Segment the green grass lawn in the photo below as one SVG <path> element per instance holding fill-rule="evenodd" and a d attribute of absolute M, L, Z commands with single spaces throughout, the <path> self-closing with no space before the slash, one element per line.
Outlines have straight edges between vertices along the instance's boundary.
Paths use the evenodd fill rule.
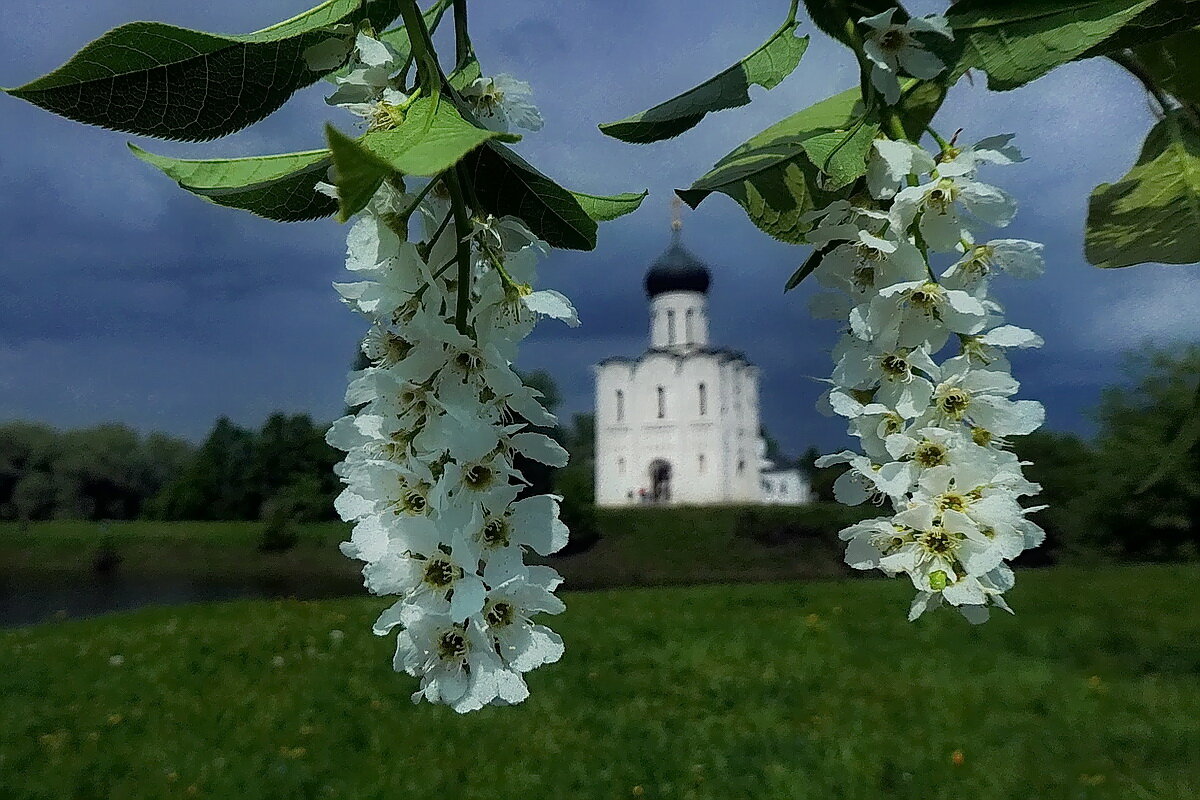
<path fill-rule="evenodd" d="M 554 624 L 569 642 L 565 660 L 531 674 L 532 699 L 518 708 L 494 708 L 463 718 L 444 708 L 409 704 L 413 681 L 389 671 L 391 643 L 367 632 L 384 600 L 373 598 L 318 602 L 250 602 L 173 608 L 0 632 L 0 798 L 287 798 L 450 798 L 454 799 L 771 798 L 1038 800 L 1193 800 L 1200 795 L 1200 567 L 1026 570 L 1010 598 L 1019 613 L 974 629 L 955 615 L 941 613 L 912 625 L 903 621 L 910 589 L 898 582 L 858 581 L 631 589 L 568 595 L 569 611 Z"/>

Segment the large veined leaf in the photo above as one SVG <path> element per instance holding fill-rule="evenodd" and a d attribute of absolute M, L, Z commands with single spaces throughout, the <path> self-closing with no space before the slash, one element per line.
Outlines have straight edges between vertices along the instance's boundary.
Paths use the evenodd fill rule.
<path fill-rule="evenodd" d="M 570 192 L 590 218 L 598 222 L 611 221 L 637 210 L 648 195 L 648 190 L 640 193 L 625 193 L 609 196 L 603 196 L 577 192 Z"/>
<path fill-rule="evenodd" d="M 317 183 L 325 180 L 331 161 L 329 151 L 323 150 L 235 159 L 193 160 L 176 159 L 150 153 L 131 144 L 130 148 L 138 158 L 158 168 L 188 191 L 216 204 L 246 210 L 271 220 L 291 222 L 319 218 L 333 214 L 337 207 L 336 201 L 314 189 Z"/>
<path fill-rule="evenodd" d="M 1079 58 L 1085 58 L 1104 55 L 1123 49 L 1138 49 L 1200 25 L 1200 0 L 1158 0 L 1113 34 L 1082 54 Z"/>
<path fill-rule="evenodd" d="M 142 135 L 175 140 L 201 141 L 223 136 L 260 120 L 279 108 L 295 91 L 320 79 L 328 70 L 311 69 L 304 51 L 335 38 L 330 26 L 367 22 L 380 29 L 397 17 L 401 0 L 329 0 L 289 20 L 247 35 L 217 35 L 154 22 L 137 22 L 120 26 L 91 43 L 56 70 L 21 87 L 4 91 L 75 121 Z"/>
<path fill-rule="evenodd" d="M 520 136 L 485 129 L 468 122 L 447 97 L 421 97 L 408 107 L 394 128 L 370 132 L 357 141 L 338 133 L 332 126 L 327 126 L 327 136 L 333 156 L 339 199 L 340 218 L 344 221 L 362 209 L 384 179 L 392 174 L 432 177 L 451 169 L 469 153 L 487 141 L 519 142 Z"/>
<path fill-rule="evenodd" d="M 877 128 L 869 120 L 855 127 L 865 114 L 859 90 L 854 88 L 817 103 L 764 130 L 720 160 L 709 173 L 676 194 L 694 208 L 714 191 L 725 194 L 740 204 L 754 224 L 773 237 L 792 243 L 802 243 L 808 226 L 801 221 L 802 215 L 843 195 L 849 182 L 864 172 L 866 151 Z M 900 106 L 907 130 L 923 131 L 944 98 L 945 89 L 934 84 L 908 82 Z"/>
<path fill-rule="evenodd" d="M 552 246 L 560 249 L 591 250 L 596 246 L 597 222 L 576 196 L 547 177 L 507 148 L 495 142 L 489 142 L 465 158 L 464 167 L 474 185 L 476 196 L 483 210 L 498 217 L 510 215 L 520 218 L 532 232 Z"/>
<path fill-rule="evenodd" d="M 1098 185 L 1091 196 L 1085 242 L 1086 256 L 1092 264 L 1106 269 L 1150 262 L 1183 264 L 1200 262 L 1200 237 L 1195 236 L 1200 227 L 1200 134 L 1183 111 L 1170 111 L 1150 132 L 1136 165 L 1118 183 Z"/>
<path fill-rule="evenodd" d="M 796 69 L 808 45 L 809 38 L 794 35 L 799 24 L 794 18 L 783 26 L 766 42 L 751 54 L 707 81 L 661 104 L 622 120 L 599 125 L 600 130 L 610 136 L 629 143 L 648 143 L 674 137 L 695 126 L 709 113 L 745 105 L 751 102 L 749 87 L 753 84 L 771 90 Z"/>
<path fill-rule="evenodd" d="M 1200 109 L 1200 30 L 1191 29 L 1167 38 L 1142 44 L 1134 49 L 1134 56 L 1160 87 L 1181 102 Z"/>
<path fill-rule="evenodd" d="M 408 107 L 401 122 L 391 129 L 371 132 L 361 140 L 364 147 L 402 174 L 429 177 L 442 173 L 460 161 L 468 153 L 491 139 L 509 143 L 521 140 L 519 135 L 489 130 L 477 126 L 466 120 L 451 101 L 445 97 L 421 97 Z"/>
<path fill-rule="evenodd" d="M 1154 4 L 1155 0 L 959 0 L 947 13 L 955 35 L 954 41 L 936 44 L 937 52 L 951 64 L 951 74 L 957 76 L 968 69 L 977 68 L 987 72 L 989 89 L 1007 90 L 1019 87 L 1096 47 Z"/>

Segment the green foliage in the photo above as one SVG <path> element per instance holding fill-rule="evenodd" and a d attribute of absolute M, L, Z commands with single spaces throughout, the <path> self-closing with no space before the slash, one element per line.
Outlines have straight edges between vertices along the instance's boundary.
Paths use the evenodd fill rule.
<path fill-rule="evenodd" d="M 271 27 L 246 35 L 216 35 L 153 22 L 135 22 L 116 28 L 90 44 L 55 71 L 8 93 L 76 121 L 136 134 L 176 140 L 199 141 L 224 136 L 260 120 L 279 108 L 295 91 L 320 79 L 326 72 L 309 68 L 304 51 L 347 33 L 331 31 L 331 26 L 354 25 L 365 21 L 379 30 L 397 17 L 401 0 L 329 0 L 308 11 Z"/>
<path fill-rule="evenodd" d="M 686 189 L 677 192 L 693 209 L 714 191 L 726 194 L 741 205 L 753 223 L 773 237 L 787 242 L 802 243 L 808 227 L 800 218 L 808 212 L 849 193 L 853 181 L 865 172 L 865 156 L 877 127 L 869 120 L 858 89 L 851 89 L 817 103 L 762 131 L 717 162 L 713 169 Z M 908 82 L 899 108 L 907 130 L 922 131 L 941 103 L 945 89 L 935 84 Z"/>
<path fill-rule="evenodd" d="M 695 126 L 709 113 L 750 104 L 749 86 L 758 85 L 770 91 L 796 69 L 809 43 L 809 38 L 795 36 L 800 23 L 795 18 L 794 5 L 789 20 L 766 42 L 748 56 L 705 82 L 665 102 L 620 121 L 600 125 L 600 130 L 610 136 L 629 143 L 649 143 L 677 136 Z"/>
<path fill-rule="evenodd" d="M 334 168 L 333 174 L 337 197 L 337 220 L 344 223 L 364 208 L 385 180 L 398 174 L 389 164 L 354 140 L 327 123 L 326 128 L 326 137 Z"/>
<path fill-rule="evenodd" d="M 1190 433 L 1196 429 L 1196 399 L 1200 377 L 1200 345 L 1184 349 L 1143 351 L 1129 366 L 1134 383 L 1128 388 L 1115 387 L 1106 391 L 1099 413 L 1096 473 L 1103 477 L 1094 490 L 1077 507 L 1100 546 L 1118 556 L 1146 558 L 1197 557 L 1200 547 L 1200 447 Z"/>
<path fill-rule="evenodd" d="M 955 35 L 954 42 L 940 43 L 935 47 L 951 67 L 954 78 L 973 67 L 988 73 L 988 88 L 1001 91 L 1017 88 L 1084 54 L 1120 30 L 1153 4 L 1154 0 L 962 0 L 953 5 L 947 13 Z"/>
<path fill-rule="evenodd" d="M 597 222 L 611 221 L 637 210 L 648 195 L 648 190 L 640 193 L 623 193 L 611 196 L 603 196 L 571 191 L 572 196 L 590 218 Z"/>
<path fill-rule="evenodd" d="M 464 162 L 465 173 L 474 186 L 476 197 L 482 210 L 498 217 L 512 215 L 521 219 L 533 233 L 553 247 L 577 250 L 592 250 L 596 247 L 597 222 L 574 194 L 555 183 L 511 150 L 494 141 L 490 141 L 467 156 Z M 589 203 L 594 211 L 597 205 Z"/>
<path fill-rule="evenodd" d="M 329 151 L 325 150 L 231 159 L 195 160 L 176 159 L 150 153 L 130 143 L 130 148 L 138 158 L 156 167 L 173 179 L 184 189 L 215 204 L 244 210 L 275 221 L 294 222 L 329 216 L 338 208 L 335 200 L 315 190 L 316 184 L 326 180 L 331 160 Z"/>
<path fill-rule="evenodd" d="M 1200 26 L 1200 3 L 1195 0 L 1157 0 L 1116 32 L 1083 54 L 1081 58 L 1111 54 L 1117 51 L 1130 48 L 1138 50 L 1145 46 L 1151 46 L 1160 40 L 1172 38 L 1177 34 L 1185 34 L 1190 29 Z"/>
<path fill-rule="evenodd" d="M 406 26 L 401 25 L 381 33 L 376 38 L 388 44 L 395 50 L 402 62 L 412 54 L 412 42 Z M 437 0 L 426 10 L 422 16 L 426 26 L 431 32 L 437 28 L 444 14 L 453 4 L 453 0 Z M 348 73 L 349 69 L 346 65 L 325 76 L 327 81 L 331 81 Z"/>
<path fill-rule="evenodd" d="M 1159 87 L 1184 104 L 1193 108 L 1200 108 L 1200 30 L 1190 29 L 1157 41 L 1138 44 L 1133 51 L 1137 60 Z M 1200 12 L 1200 3 L 1195 3 L 1196 8 Z"/>
<path fill-rule="evenodd" d="M 278 502 L 271 504 L 264 515 L 266 519 L 258 543 L 258 551 L 265 553 L 276 553 L 285 552 L 294 548 L 300 540 L 298 527 L 286 503 Z"/>
<path fill-rule="evenodd" d="M 191 452 L 186 442 L 156 433 L 144 438 L 125 426 L 111 424 L 62 433 L 46 426 L 11 422 L 0 427 L 0 519 L 40 520 L 53 517 L 91 519 L 128 519 L 140 515 L 147 500 L 175 475 Z"/>
<path fill-rule="evenodd" d="M 1137 164 L 1116 184 L 1102 184 L 1095 189 L 1090 200 L 1085 246 L 1087 259 L 1094 265 L 1105 268 L 1123 267 L 1146 262 L 1189 263 L 1200 261 L 1200 240 L 1193 234 L 1200 226 L 1200 134 L 1187 111 L 1169 111 L 1149 133 Z"/>

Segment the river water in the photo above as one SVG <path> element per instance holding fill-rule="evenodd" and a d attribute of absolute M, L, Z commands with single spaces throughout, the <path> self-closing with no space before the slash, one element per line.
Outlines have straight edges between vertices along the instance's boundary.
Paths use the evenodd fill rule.
<path fill-rule="evenodd" d="M 240 599 L 323 599 L 362 593 L 361 583 L 349 579 L 327 578 L 316 579 L 306 576 L 285 577 L 185 578 L 158 576 L 126 576 L 119 573 L 108 575 L 66 576 L 39 576 L 36 580 L 0 576 L 0 627 L 11 627 L 61 619 L 88 617 L 111 612 L 131 610 L 150 605 L 172 605 Z"/>

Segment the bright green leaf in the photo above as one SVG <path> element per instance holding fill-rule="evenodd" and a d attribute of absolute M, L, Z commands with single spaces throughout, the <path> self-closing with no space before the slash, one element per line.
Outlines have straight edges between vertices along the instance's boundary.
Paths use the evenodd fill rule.
<path fill-rule="evenodd" d="M 675 137 L 695 126 L 709 113 L 745 105 L 750 102 L 749 87 L 753 84 L 771 90 L 795 70 L 808 45 L 809 38 L 794 35 L 799 23 L 793 20 L 784 26 L 752 54 L 702 84 L 655 107 L 619 121 L 600 125 L 600 130 L 610 136 L 629 143 L 647 143 Z"/>
<path fill-rule="evenodd" d="M 325 150 L 234 159 L 196 160 L 175 159 L 150 153 L 131 144 L 130 148 L 138 158 L 160 169 L 186 190 L 216 204 L 245 210 L 272 220 L 292 222 L 330 216 L 336 209 L 335 201 L 314 189 L 317 183 L 325 180 L 331 162 L 329 152 Z"/>
<path fill-rule="evenodd" d="M 338 196 L 338 220 L 344 223 L 365 207 L 385 179 L 395 174 L 395 170 L 387 163 L 369 151 L 359 142 L 344 135 L 331 125 L 326 124 L 326 135 L 334 167 L 334 181 Z"/>
<path fill-rule="evenodd" d="M 510 215 L 520 218 L 534 234 L 552 246 L 560 249 L 591 250 L 596 247 L 597 223 L 573 193 L 563 188 L 507 148 L 495 142 L 489 142 L 466 157 L 463 168 L 475 187 L 475 193 L 482 210 L 498 217 Z"/>
<path fill-rule="evenodd" d="M 380 159 L 402 174 L 430 177 L 440 174 L 455 165 L 469 152 L 490 140 L 513 142 L 521 140 L 518 135 L 492 131 L 476 126 L 466 120 L 449 99 L 444 97 L 421 97 L 408 107 L 401 122 L 391 129 L 375 131 L 367 134 L 362 141 L 363 146 Z"/>
<path fill-rule="evenodd" d="M 648 195 L 648 190 L 640 193 L 626 193 L 610 196 L 602 196 L 576 192 L 571 193 L 590 218 L 598 222 L 614 220 L 637 210 Z"/>
<path fill-rule="evenodd" d="M 818 171 L 808 158 L 804 148 L 806 140 L 839 130 L 846 130 L 853 124 L 855 112 L 861 108 L 859 91 L 855 89 L 836 95 L 799 112 L 756 135 L 719 161 L 712 170 L 687 189 L 678 191 L 679 196 L 693 208 L 714 191 L 726 194 L 740 204 L 758 227 L 771 235 L 784 241 L 800 243 L 807 228 L 799 217 L 834 198 L 820 189 L 817 182 Z"/>
<path fill-rule="evenodd" d="M 856 124 L 849 129 L 820 134 L 804 140 L 802 145 L 809 159 L 825 176 L 820 183 L 825 190 L 833 191 L 849 185 L 866 173 L 866 162 L 872 143 L 879 131 L 879 124 L 863 122 Z"/>
<path fill-rule="evenodd" d="M 951 64 L 951 74 L 956 76 L 971 68 L 981 69 L 988 74 L 988 87 L 993 90 L 1008 90 L 1024 85 L 1097 46 L 1154 4 L 1155 0 L 960 0 L 947 13 L 955 34 L 955 41 L 936 44 L 937 52 Z"/>
<path fill-rule="evenodd" d="M 1091 196 L 1085 243 L 1087 260 L 1098 267 L 1114 268 L 1149 262 L 1182 264 L 1200 262 L 1200 239 L 1195 234 L 1200 228 L 1200 134 L 1183 111 L 1172 111 L 1150 131 L 1136 165 L 1118 183 L 1098 185 Z"/>
<path fill-rule="evenodd" d="M 380 29 L 396 18 L 401 0 L 375 0 L 365 5 L 359 0 L 330 0 L 283 23 L 246 35 L 216 35 L 153 22 L 135 22 L 116 28 L 85 47 L 60 68 L 21 87 L 4 91 L 55 113 L 77 121 L 141 135 L 178 140 L 201 141 L 226 135 L 259 121 L 280 107 L 295 91 L 318 80 L 327 72 L 310 69 L 304 52 L 335 37 L 329 26 L 367 21 Z"/>

